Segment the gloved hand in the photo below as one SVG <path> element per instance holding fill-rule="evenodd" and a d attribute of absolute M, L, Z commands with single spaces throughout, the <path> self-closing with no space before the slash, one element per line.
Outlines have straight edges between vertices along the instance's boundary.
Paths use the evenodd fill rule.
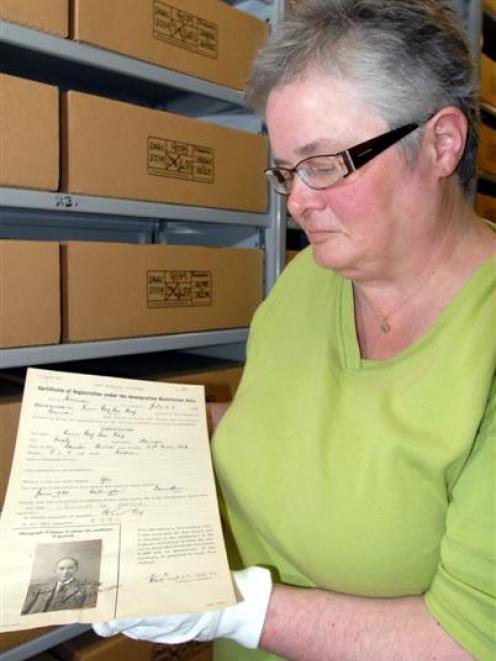
<path fill-rule="evenodd" d="M 99 636 L 107 637 L 120 633 L 137 640 L 145 640 L 157 643 L 176 644 L 192 640 L 205 641 L 217 638 L 231 638 L 246 648 L 254 648 L 258 647 L 266 615 L 272 587 L 271 575 L 267 569 L 255 566 L 231 573 L 243 600 L 237 604 L 217 610 L 199 613 L 117 620 L 92 624 L 94 630 Z"/>

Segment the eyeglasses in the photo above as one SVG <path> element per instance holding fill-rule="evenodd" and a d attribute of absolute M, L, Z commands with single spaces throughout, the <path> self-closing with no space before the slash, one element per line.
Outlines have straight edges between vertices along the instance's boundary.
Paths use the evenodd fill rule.
<path fill-rule="evenodd" d="M 417 123 L 411 123 L 382 134 L 336 154 L 324 154 L 308 157 L 300 161 L 292 168 L 271 168 L 263 171 L 276 192 L 282 195 L 289 195 L 292 190 L 295 173 L 311 189 L 320 190 L 330 187 L 377 156 L 421 125 Z"/>

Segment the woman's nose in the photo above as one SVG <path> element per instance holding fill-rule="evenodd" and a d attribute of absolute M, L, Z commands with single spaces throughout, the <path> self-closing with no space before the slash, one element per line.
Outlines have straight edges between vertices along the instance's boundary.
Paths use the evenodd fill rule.
<path fill-rule="evenodd" d="M 303 182 L 298 175 L 294 176 L 291 191 L 287 199 L 287 207 L 290 214 L 299 224 L 303 225 L 303 219 L 306 212 L 312 209 L 322 209 L 325 205 L 325 191 L 312 189 Z"/>

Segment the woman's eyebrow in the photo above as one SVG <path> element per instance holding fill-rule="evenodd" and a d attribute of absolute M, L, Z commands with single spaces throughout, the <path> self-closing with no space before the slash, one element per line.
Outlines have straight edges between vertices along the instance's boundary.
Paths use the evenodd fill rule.
<path fill-rule="evenodd" d="M 322 154 L 327 154 L 331 155 L 339 152 L 339 148 L 337 147 L 336 143 L 326 137 L 325 139 L 317 139 L 313 141 L 295 149 L 295 162 L 306 157 Z M 274 164 L 280 167 L 292 167 L 292 163 L 283 159 L 274 158 Z"/>

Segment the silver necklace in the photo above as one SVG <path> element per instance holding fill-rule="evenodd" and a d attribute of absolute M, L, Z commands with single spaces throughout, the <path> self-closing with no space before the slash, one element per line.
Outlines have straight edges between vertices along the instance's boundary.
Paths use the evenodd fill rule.
<path fill-rule="evenodd" d="M 392 329 L 390 318 L 395 314 L 416 294 L 425 286 L 429 283 L 439 267 L 432 271 L 428 278 L 412 291 L 403 299 L 398 303 L 399 304 L 386 314 L 382 312 L 367 299 L 363 297 L 362 298 L 379 321 L 379 328 L 382 334 L 385 335 L 389 333 Z"/>
<path fill-rule="evenodd" d="M 382 312 L 375 306 L 366 297 L 362 296 L 361 299 L 366 302 L 372 312 L 379 322 L 379 329 L 383 335 L 387 335 L 392 329 L 390 318 L 395 314 L 422 289 L 430 282 L 441 266 L 445 262 L 441 262 L 435 269 L 431 271 L 429 275 L 391 310 L 386 314 Z M 438 248 L 434 257 L 440 255 L 447 239 L 447 235 L 445 235 Z M 461 241 L 454 246 L 449 257 L 452 257 L 456 249 L 460 245 Z M 463 237 L 465 239 L 465 232 Z"/>

